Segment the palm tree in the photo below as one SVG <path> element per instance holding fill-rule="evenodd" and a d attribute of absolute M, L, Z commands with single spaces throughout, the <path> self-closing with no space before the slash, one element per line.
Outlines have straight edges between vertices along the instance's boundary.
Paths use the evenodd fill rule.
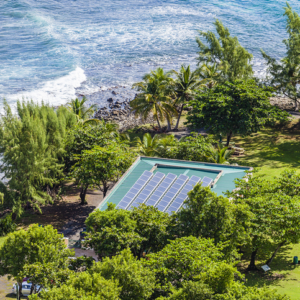
<path fill-rule="evenodd" d="M 145 133 L 142 139 L 138 137 L 134 137 L 133 143 L 134 145 L 141 154 L 147 156 L 161 156 L 162 153 L 163 155 L 167 153 L 170 149 L 176 145 L 177 139 L 173 136 L 175 135 L 160 134 L 156 134 L 153 138 L 149 133 Z"/>
<path fill-rule="evenodd" d="M 97 122 L 96 119 L 91 119 L 89 118 L 93 115 L 94 111 L 95 113 L 96 105 L 94 104 L 89 107 L 86 107 L 85 103 L 87 100 L 84 96 L 81 101 L 78 98 L 74 99 L 71 100 L 67 105 L 70 110 L 77 116 L 78 120 L 88 121 L 86 120 L 93 120 L 93 122 Z"/>
<path fill-rule="evenodd" d="M 179 125 L 180 118 L 184 107 L 186 105 L 188 101 L 192 99 L 194 91 L 204 83 L 200 81 L 199 80 L 199 75 L 197 70 L 191 73 L 190 66 L 189 66 L 185 68 L 183 64 L 179 72 L 176 72 L 174 69 L 173 72 L 176 76 L 176 79 L 173 87 L 176 97 L 175 105 L 179 106 L 179 111 L 176 125 L 174 129 L 177 130 Z"/>
<path fill-rule="evenodd" d="M 215 149 L 215 147 L 213 146 L 211 146 L 210 152 L 208 157 L 212 162 L 220 164 L 228 164 L 228 160 L 232 154 L 233 152 L 232 150 L 228 150 L 228 147 L 223 146 L 220 142 Z"/>
<path fill-rule="evenodd" d="M 212 64 L 205 63 L 201 65 L 199 69 L 198 68 L 199 75 L 202 80 L 207 86 L 210 89 L 214 87 L 220 79 L 220 74 L 221 74 L 220 70 L 220 66 L 219 68 L 216 63 Z"/>
<path fill-rule="evenodd" d="M 160 137 L 159 135 L 155 135 L 153 138 L 149 133 L 145 133 L 143 136 L 142 140 L 138 137 L 135 138 L 134 141 L 135 146 L 137 147 L 140 153 L 146 156 L 152 156 L 159 155 L 159 151 L 158 150 L 161 146 L 160 141 Z"/>
<path fill-rule="evenodd" d="M 130 102 L 132 109 L 136 115 L 141 115 L 143 119 L 147 118 L 151 112 L 156 120 L 158 124 L 159 129 L 161 130 L 161 122 L 166 118 L 168 122 L 168 130 L 170 130 L 170 121 L 172 117 L 172 113 L 177 115 L 177 112 L 175 108 L 171 103 L 172 100 L 169 94 L 171 90 L 170 85 L 173 79 L 170 77 L 171 73 L 165 73 L 162 68 L 158 68 L 157 70 L 145 75 L 142 82 L 137 83 L 132 86 L 142 93 L 140 93 L 137 95 L 135 99 Z"/>

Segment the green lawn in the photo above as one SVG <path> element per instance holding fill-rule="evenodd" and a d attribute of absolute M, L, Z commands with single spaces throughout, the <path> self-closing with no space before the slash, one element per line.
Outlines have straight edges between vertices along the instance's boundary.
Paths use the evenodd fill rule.
<path fill-rule="evenodd" d="M 267 273 L 259 272 L 253 272 L 246 274 L 247 281 L 246 285 L 251 286 L 255 286 L 259 287 L 268 286 L 275 289 L 282 294 L 287 294 L 292 299 L 299 299 L 300 291 L 300 265 L 293 265 L 293 257 L 297 255 L 300 259 L 300 244 L 284 247 L 278 255 L 270 266 L 271 267 L 271 271 Z M 260 266 L 264 264 L 263 261 L 257 266 Z"/>
<path fill-rule="evenodd" d="M 233 160 L 240 165 L 251 166 L 260 168 L 260 173 L 265 174 L 268 179 L 272 179 L 274 176 L 278 176 L 285 168 L 293 168 L 298 169 L 300 166 L 300 132 L 281 131 L 272 129 L 267 129 L 245 138 L 237 137 L 232 138 L 236 145 L 245 149 L 246 153 L 245 157 L 238 157 Z"/>

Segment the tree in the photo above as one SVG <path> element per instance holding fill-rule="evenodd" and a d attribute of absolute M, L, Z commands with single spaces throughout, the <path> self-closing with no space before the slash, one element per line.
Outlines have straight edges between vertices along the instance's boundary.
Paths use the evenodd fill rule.
<path fill-rule="evenodd" d="M 227 139 L 226 147 L 228 146 L 232 136 L 238 134 L 245 136 L 258 131 L 266 124 L 273 124 L 277 121 L 286 122 L 288 119 L 288 113 L 277 108 L 271 105 L 269 99 L 272 94 L 265 88 L 259 87 L 254 80 L 244 81 L 237 80 L 232 83 L 228 82 L 217 85 L 214 89 L 209 89 L 202 93 L 199 93 L 195 100 L 191 101 L 191 105 L 194 109 L 188 113 L 187 122 L 190 127 L 197 128 L 206 127 L 212 134 L 226 135 Z"/>
<path fill-rule="evenodd" d="M 233 152 L 232 150 L 228 150 L 228 147 L 224 147 L 221 143 L 218 143 L 216 147 L 212 146 L 211 147 L 211 152 L 209 156 L 209 157 L 213 163 L 224 164 L 228 163 L 228 159 L 229 159 Z"/>
<path fill-rule="evenodd" d="M 153 292 L 155 285 L 155 276 L 153 271 L 143 265 L 142 261 L 137 260 L 132 254 L 129 249 L 125 249 L 118 255 L 111 258 L 104 258 L 103 262 L 95 264 L 91 271 L 92 272 L 98 273 L 106 279 L 109 280 L 118 280 L 120 287 L 121 285 L 120 299 L 124 300 L 141 299 L 149 299 Z"/>
<path fill-rule="evenodd" d="M 0 138 L 0 153 L 2 157 L 2 163 L 0 170 L 8 180 L 9 192 L 4 195 L 13 193 L 13 202 L 8 203 L 6 199 L 3 200 L 14 213 L 14 215 L 20 215 L 25 206 L 31 206 L 40 212 L 40 206 L 52 202 L 56 195 L 59 184 L 64 177 L 63 170 L 64 138 L 66 135 L 66 131 L 76 123 L 76 118 L 74 114 L 68 111 L 65 107 L 61 107 L 56 110 L 45 104 L 39 105 L 32 102 L 17 102 L 17 111 L 14 115 L 9 106 L 5 101 L 4 106 L 4 114 L 1 119 Z"/>
<path fill-rule="evenodd" d="M 210 64 L 206 62 L 201 65 L 200 66 L 198 70 L 199 74 L 199 76 L 205 84 L 209 89 L 213 88 L 220 80 L 221 73 L 220 72 L 216 63 Z"/>
<path fill-rule="evenodd" d="M 175 224 L 174 219 L 169 216 L 169 214 L 160 211 L 156 208 L 152 206 L 146 206 L 145 204 L 141 204 L 140 206 L 133 209 L 131 214 L 131 218 L 136 221 L 135 231 L 142 239 L 141 243 L 137 249 L 132 249 L 133 254 L 139 258 L 143 257 L 143 252 L 147 252 L 147 253 L 160 251 L 168 242 L 168 240 L 174 238 L 171 234 L 173 228 Z"/>
<path fill-rule="evenodd" d="M 240 276 L 236 269 L 229 264 L 221 260 L 222 255 L 221 248 L 215 246 L 211 239 L 203 239 L 189 236 L 191 237 L 177 238 L 160 251 L 149 255 L 149 260 L 144 261 L 148 267 L 155 271 L 156 277 L 158 283 L 155 295 L 168 296 L 172 290 L 182 288 L 187 281 L 194 281 L 201 282 L 208 285 L 214 292 L 220 294 L 225 293 L 234 282 L 234 275 Z"/>
<path fill-rule="evenodd" d="M 204 85 L 202 81 L 199 80 L 199 73 L 197 70 L 192 72 L 191 73 L 190 66 L 186 67 L 183 64 L 179 72 L 176 72 L 174 69 L 173 72 L 176 76 L 176 79 L 173 87 L 176 97 L 174 104 L 179 107 L 179 110 L 176 124 L 174 130 L 177 130 L 179 125 L 180 118 L 184 107 L 193 97 L 195 90 L 202 85 Z"/>
<path fill-rule="evenodd" d="M 183 283 L 183 288 L 176 290 L 174 290 L 170 297 L 164 298 L 160 298 L 160 300 L 168 299 L 171 300 L 191 300 L 189 299 L 198 300 L 216 299 L 247 300 L 286 300 L 291 299 L 287 296 L 278 294 L 275 290 L 268 288 L 264 288 L 246 287 L 241 283 L 236 283 L 232 285 L 227 293 L 223 294 L 214 294 L 213 290 L 206 284 L 204 284 L 201 282 L 188 281 Z"/>
<path fill-rule="evenodd" d="M 135 137 L 134 141 L 135 146 L 142 155 L 149 156 L 157 156 L 159 155 L 159 151 L 158 151 L 160 147 L 161 146 L 160 141 L 161 136 L 157 134 L 152 137 L 150 133 L 146 133 L 142 136 L 144 137 L 141 139 L 139 137 Z"/>
<path fill-rule="evenodd" d="M 167 158 L 179 159 L 181 160 L 198 161 L 205 162 L 210 161 L 209 154 L 210 156 L 212 143 L 214 142 L 212 136 L 205 137 L 198 133 L 192 132 L 191 136 L 186 137 L 182 138 L 176 143 L 172 146 L 167 149 L 169 151 L 162 151 L 160 156 Z M 160 149 L 163 150 L 165 149 Z"/>
<path fill-rule="evenodd" d="M 77 116 L 78 120 L 83 120 L 83 121 L 90 118 L 93 114 L 96 108 L 96 104 L 91 105 L 90 107 L 86 107 L 85 102 L 86 104 L 87 100 L 84 96 L 81 101 L 77 98 L 76 99 L 72 99 L 67 105 L 68 108 Z"/>
<path fill-rule="evenodd" d="M 92 247 L 101 260 L 103 257 L 116 255 L 126 248 L 135 249 L 139 248 L 143 239 L 135 231 L 136 225 L 136 221 L 132 219 L 130 211 L 119 209 L 115 209 L 113 205 L 109 205 L 108 209 L 104 211 L 97 210 L 90 214 L 85 223 L 86 223 L 88 229 L 87 234 L 87 240 L 90 247 Z"/>
<path fill-rule="evenodd" d="M 65 284 L 59 287 L 54 287 L 51 289 L 46 291 L 44 290 L 38 295 L 36 294 L 29 297 L 30 300 L 37 300 L 41 299 L 46 300 L 71 300 L 75 299 L 90 300 L 120 300 L 119 294 L 122 288 L 118 286 L 118 282 L 114 279 L 110 280 L 104 279 L 100 274 L 96 273 L 83 272 L 81 273 L 72 274 L 68 280 Z"/>
<path fill-rule="evenodd" d="M 205 32 L 199 31 L 200 36 L 196 40 L 200 49 L 198 61 L 201 66 L 202 63 L 215 64 L 220 71 L 222 81 L 234 81 L 237 79 L 246 79 L 252 76 L 253 74 L 251 63 L 253 55 L 251 54 L 239 44 L 237 37 L 231 37 L 228 29 L 217 19 L 214 24 L 218 35 L 218 38 L 212 31 Z M 202 36 L 206 42 L 206 45 L 201 39 Z"/>
<path fill-rule="evenodd" d="M 281 93 L 292 100 L 295 104 L 295 111 L 299 111 L 299 103 L 298 99 L 300 96 L 298 86 L 300 82 L 300 55 L 299 51 L 300 43 L 300 17 L 296 12 L 292 10 L 291 6 L 287 2 L 287 7 L 285 7 L 285 11 L 284 15 L 287 16 L 287 23 L 286 27 L 288 35 L 288 39 L 282 40 L 286 47 L 286 56 L 279 61 L 266 54 L 262 49 L 261 51 L 263 56 L 266 60 L 266 63 L 268 67 L 269 76 L 268 81 Z"/>
<path fill-rule="evenodd" d="M 300 223 L 299 196 L 299 188 L 300 176 L 295 174 L 295 172 L 286 172 L 280 177 L 275 179 L 272 183 L 260 176 L 249 177 L 248 181 L 237 180 L 238 195 L 236 192 L 227 193 L 234 203 L 247 205 L 252 214 L 249 230 L 250 234 L 250 239 L 247 247 L 251 249 L 251 258 L 249 266 L 249 270 L 257 270 L 255 263 L 258 252 L 264 252 L 270 255 L 269 259 L 265 263 L 270 265 L 281 247 L 293 243 L 298 243 L 300 238 L 300 234 L 298 230 Z M 291 182 L 291 185 L 284 184 L 289 178 Z"/>
<path fill-rule="evenodd" d="M 42 287 L 47 286 L 51 280 L 57 281 L 64 278 L 67 273 L 68 261 L 68 257 L 74 255 L 73 251 L 66 248 L 62 235 L 58 234 L 52 226 L 40 227 L 36 224 L 34 224 L 26 231 L 22 229 L 9 234 L 0 250 L 0 276 L 8 275 L 14 278 L 18 282 L 20 293 L 21 291 L 23 278 L 29 276 L 33 284 L 33 290 L 38 283 Z"/>
<path fill-rule="evenodd" d="M 160 122 L 167 119 L 168 123 L 168 130 L 170 130 L 170 122 L 172 114 L 178 115 L 176 109 L 170 102 L 171 100 L 169 86 L 173 78 L 170 77 L 171 73 L 165 73 L 162 68 L 158 68 L 157 70 L 145 75 L 142 82 L 137 83 L 133 85 L 133 88 L 136 88 L 140 93 L 137 94 L 135 99 L 130 102 L 130 105 L 136 116 L 137 115 L 141 115 L 143 119 L 146 119 L 151 112 L 157 121 L 160 132 L 161 130 L 161 126 Z"/>
<path fill-rule="evenodd" d="M 83 127 L 79 125 L 73 126 L 68 132 L 65 138 L 65 145 L 66 153 L 64 158 L 65 162 L 65 171 L 69 172 L 71 168 L 76 162 L 75 157 L 76 155 L 80 155 L 84 150 L 91 150 L 95 146 L 105 147 L 107 145 L 113 140 L 120 142 L 119 135 L 117 129 L 117 125 L 112 123 L 106 123 L 103 121 L 98 122 L 100 123 L 94 124 L 89 124 Z"/>
<path fill-rule="evenodd" d="M 103 192 L 103 197 L 105 197 L 107 192 L 111 186 L 112 183 L 116 182 L 121 175 L 130 167 L 133 161 L 134 157 L 131 156 L 126 148 L 122 147 L 112 140 L 111 143 L 105 147 L 96 146 L 91 150 L 83 151 L 81 155 L 77 156 L 77 162 L 72 168 L 71 176 L 76 179 L 81 188 L 80 196 L 82 204 L 85 204 L 85 198 L 88 186 L 92 186 L 96 187 Z"/>
<path fill-rule="evenodd" d="M 249 241 L 249 232 L 248 227 L 250 226 L 251 214 L 247 206 L 243 204 L 233 204 L 229 199 L 222 196 L 218 196 L 207 187 L 203 187 L 200 185 L 196 185 L 190 193 L 188 198 L 185 202 L 184 208 L 177 214 L 178 222 L 178 236 L 192 236 L 213 239 L 215 245 L 222 244 L 224 256 L 228 259 L 236 258 L 238 256 L 236 251 L 239 246 L 244 245 Z"/>

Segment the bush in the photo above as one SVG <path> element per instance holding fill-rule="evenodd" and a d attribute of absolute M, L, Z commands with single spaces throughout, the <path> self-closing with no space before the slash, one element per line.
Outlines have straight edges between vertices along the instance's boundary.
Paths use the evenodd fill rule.
<path fill-rule="evenodd" d="M 11 232 L 15 231 L 15 230 L 17 226 L 13 221 L 12 218 L 12 213 L 8 214 L 0 219 L 0 236 L 4 236 Z"/>

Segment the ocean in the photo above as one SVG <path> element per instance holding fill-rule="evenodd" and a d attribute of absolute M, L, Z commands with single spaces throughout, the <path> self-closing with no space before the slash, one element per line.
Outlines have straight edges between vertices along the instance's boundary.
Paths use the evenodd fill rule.
<path fill-rule="evenodd" d="M 76 97 L 84 95 L 88 98 L 90 104 L 95 103 L 101 106 L 107 105 L 107 98 L 121 99 L 131 99 L 135 94 L 131 87 L 132 83 L 140 81 L 144 74 L 161 66 L 166 70 L 177 69 L 183 64 L 189 64 L 195 69 L 198 48 L 195 39 L 198 34 L 197 30 L 214 30 L 213 22 L 216 18 L 220 20 L 229 28 L 232 35 L 236 35 L 243 46 L 254 55 L 253 66 L 257 76 L 264 76 L 265 65 L 260 52 L 261 48 L 278 59 L 284 56 L 285 47 L 282 41 L 286 37 L 284 12 L 285 0 L 239 0 L 233 1 L 201 0 L 109 0 L 1 0 L 0 5 L 0 99 L 6 98 L 12 106 L 19 99 L 31 99 L 35 101 L 44 101 L 53 105 L 63 104 Z M 292 0 L 289 4 L 300 14 L 300 1 Z"/>

